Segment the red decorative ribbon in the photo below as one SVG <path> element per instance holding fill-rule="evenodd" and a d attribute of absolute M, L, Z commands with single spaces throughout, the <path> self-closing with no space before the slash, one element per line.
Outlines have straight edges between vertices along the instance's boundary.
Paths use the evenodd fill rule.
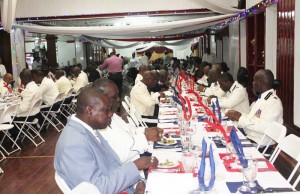
<path fill-rule="evenodd" d="M 3 85 L 6 89 L 7 87 L 7 89 L 9 93 L 12 93 L 12 88 L 4 81 L 3 80 Z"/>

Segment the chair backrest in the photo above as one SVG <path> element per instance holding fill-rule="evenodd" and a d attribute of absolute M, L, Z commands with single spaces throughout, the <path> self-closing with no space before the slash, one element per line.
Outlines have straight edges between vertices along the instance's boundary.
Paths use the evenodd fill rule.
<path fill-rule="evenodd" d="M 147 127 L 145 128 L 149 127 L 147 125 L 143 120 L 141 116 L 137 111 L 133 105 L 131 105 L 130 110 L 130 114 L 132 118 L 136 118 L 142 127 Z"/>
<path fill-rule="evenodd" d="M 6 116 L 10 117 L 11 118 L 9 122 L 11 124 L 19 109 L 20 104 L 12 104 L 9 106 L 5 107 L 5 109 L 4 109 L 0 118 L 0 123 L 2 123 L 4 118 L 6 118 Z M 6 122 L 5 120 L 4 122 Z"/>
<path fill-rule="evenodd" d="M 266 154 L 265 153 L 270 145 L 275 142 L 278 143 L 280 143 L 283 139 L 285 136 L 287 131 L 286 127 L 281 124 L 277 122 L 272 122 L 267 128 L 263 137 L 260 143 L 258 144 L 257 149 L 261 146 L 263 142 L 267 142 L 267 143 L 264 150 L 263 150 L 262 154 Z"/>
<path fill-rule="evenodd" d="M 130 97 L 126 95 L 124 98 L 125 101 L 130 108 L 130 103 L 131 105 L 130 101 Z"/>
<path fill-rule="evenodd" d="M 72 190 L 69 187 L 63 179 L 55 172 L 55 180 L 57 184 L 61 191 L 65 194 L 83 194 L 87 193 L 92 194 L 100 194 L 100 192 L 96 186 L 92 184 L 87 182 L 83 182 L 78 185 Z"/>
<path fill-rule="evenodd" d="M 299 150 L 300 144 L 300 138 L 293 134 L 289 134 L 291 135 L 286 136 L 279 144 L 277 148 L 272 155 L 270 159 L 271 163 L 273 164 L 276 159 L 281 151 L 285 152 L 288 155 L 297 161 L 297 163 L 294 168 L 289 177 L 288 180 L 290 182 L 297 171 L 299 167 L 300 163 L 300 154 Z M 294 182 L 293 187 L 295 187 L 298 183 L 300 179 L 298 175 L 298 179 Z"/>
<path fill-rule="evenodd" d="M 43 102 L 43 99 L 39 99 L 37 100 L 31 104 L 30 111 L 29 109 L 27 117 L 25 121 L 27 121 L 27 118 L 30 116 L 34 116 L 32 115 L 31 114 L 33 109 L 40 109 Z"/>
<path fill-rule="evenodd" d="M 64 92 L 60 92 L 57 96 L 55 100 L 55 103 L 63 100 L 64 98 Z"/>
<path fill-rule="evenodd" d="M 74 90 L 74 88 L 70 88 L 68 92 L 67 93 L 66 97 L 68 97 L 72 96 L 72 94 Z"/>
<path fill-rule="evenodd" d="M 121 102 L 123 107 L 128 115 L 129 113 L 130 115 L 130 109 L 128 105 L 125 101 L 123 101 Z"/>

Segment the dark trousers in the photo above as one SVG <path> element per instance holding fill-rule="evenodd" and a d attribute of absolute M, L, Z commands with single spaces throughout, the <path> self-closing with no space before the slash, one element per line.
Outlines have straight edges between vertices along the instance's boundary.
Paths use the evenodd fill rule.
<path fill-rule="evenodd" d="M 122 72 L 118 72 L 120 73 L 109 73 L 108 79 L 112 80 L 117 86 L 119 91 L 119 97 L 121 97 L 122 91 L 123 77 Z"/>

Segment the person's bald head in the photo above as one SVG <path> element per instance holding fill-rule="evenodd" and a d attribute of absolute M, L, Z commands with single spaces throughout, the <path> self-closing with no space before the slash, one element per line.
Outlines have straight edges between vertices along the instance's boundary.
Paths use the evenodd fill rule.
<path fill-rule="evenodd" d="M 78 76 L 81 72 L 81 69 L 78 67 L 76 66 L 72 68 L 72 72 L 77 78 Z"/>
<path fill-rule="evenodd" d="M 255 93 L 260 93 L 260 94 L 268 90 L 272 89 L 274 81 L 274 76 L 271 70 L 266 69 L 262 69 L 258 71 L 257 71 L 254 76 L 253 81 L 253 89 Z"/>
<path fill-rule="evenodd" d="M 166 83 L 168 80 L 168 71 L 167 71 L 163 69 L 161 69 L 160 71 L 159 69 L 160 78 L 159 79 L 161 83 Z"/>
<path fill-rule="evenodd" d="M 11 84 L 13 80 L 13 78 L 12 74 L 8 73 L 6 73 L 3 78 L 3 79 L 7 84 Z"/>
<path fill-rule="evenodd" d="M 63 76 L 64 76 L 64 71 L 59 69 L 60 70 L 56 70 L 55 73 L 55 79 L 57 80 Z"/>
<path fill-rule="evenodd" d="M 222 68 L 221 64 L 212 64 L 212 69 L 219 69 L 222 73 Z"/>
<path fill-rule="evenodd" d="M 157 82 L 156 77 L 155 79 L 155 74 L 151 71 L 146 71 L 143 76 L 143 78 L 142 82 L 146 85 L 148 89 L 150 89 L 154 88 Z"/>
<path fill-rule="evenodd" d="M 21 83 L 25 86 L 30 82 L 33 80 L 33 76 L 31 70 L 30 70 L 26 68 L 25 69 L 24 68 L 20 74 Z"/>
<path fill-rule="evenodd" d="M 93 87 L 97 87 L 99 89 L 103 90 L 104 93 L 111 99 L 112 103 L 112 111 L 113 113 L 117 112 L 118 108 L 120 107 L 120 103 L 121 101 L 119 96 L 118 95 L 119 91 L 117 85 L 111 80 L 104 78 L 99 78 L 93 82 Z"/>
<path fill-rule="evenodd" d="M 210 69 L 208 74 L 208 78 L 211 83 L 213 83 L 217 82 L 221 75 L 221 70 L 218 68 L 214 68 Z"/>
<path fill-rule="evenodd" d="M 86 87 L 82 90 L 78 96 L 77 101 L 77 106 L 76 117 L 77 117 L 81 120 L 86 123 L 94 129 L 103 129 L 107 127 L 111 122 L 111 117 L 112 115 L 111 110 L 111 106 L 112 106 L 110 98 L 100 89 L 96 87 L 93 87 L 89 86 L 91 87 Z"/>

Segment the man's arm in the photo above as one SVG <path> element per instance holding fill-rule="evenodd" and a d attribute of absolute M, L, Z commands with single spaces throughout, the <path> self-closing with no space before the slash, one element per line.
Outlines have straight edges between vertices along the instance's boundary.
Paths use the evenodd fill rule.
<path fill-rule="evenodd" d="M 107 68 L 108 67 L 108 63 L 107 60 L 109 59 L 106 59 L 103 64 L 99 66 L 99 69 L 102 70 Z"/>

